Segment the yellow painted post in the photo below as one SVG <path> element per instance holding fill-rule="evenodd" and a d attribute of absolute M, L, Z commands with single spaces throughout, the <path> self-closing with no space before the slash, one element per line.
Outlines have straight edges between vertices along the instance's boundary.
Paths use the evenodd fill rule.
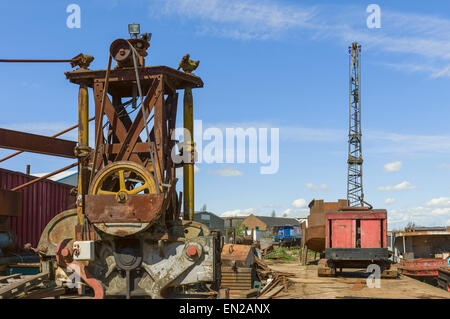
<path fill-rule="evenodd" d="M 89 102 L 88 89 L 86 85 L 80 85 L 79 89 L 78 102 L 78 120 L 79 124 L 78 129 L 78 155 L 83 155 L 87 154 L 89 150 L 89 116 L 88 118 L 89 110 Z M 84 215 L 83 208 L 84 204 L 81 200 L 82 196 L 86 194 L 88 185 L 87 183 L 89 179 L 87 175 L 88 172 L 85 161 L 81 156 L 79 158 L 78 176 L 77 213 L 79 219 L 79 223 L 83 225 L 84 219 Z"/>
<path fill-rule="evenodd" d="M 183 168 L 183 173 L 184 217 L 185 221 L 186 219 L 193 220 L 194 218 L 194 154 L 195 148 L 193 140 L 193 134 L 194 130 L 193 127 L 194 123 L 193 116 L 193 105 L 192 88 L 185 88 L 184 93 L 184 108 L 183 112 L 185 133 L 189 133 L 184 138 L 184 145 L 183 152 L 187 152 L 191 159 L 189 163 L 184 163 Z"/>

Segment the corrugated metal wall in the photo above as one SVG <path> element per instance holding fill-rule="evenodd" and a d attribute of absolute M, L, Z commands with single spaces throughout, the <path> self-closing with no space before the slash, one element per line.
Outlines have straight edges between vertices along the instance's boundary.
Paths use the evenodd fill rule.
<path fill-rule="evenodd" d="M 70 191 L 72 186 L 47 180 L 43 180 L 20 190 L 23 194 L 23 207 L 22 216 L 18 217 L 11 217 L 11 228 L 17 235 L 18 247 L 23 247 L 25 243 L 30 243 L 36 248 L 42 232 L 49 221 L 57 214 L 67 209 L 70 204 Z M 0 168 L 0 189 L 11 189 L 27 182 L 35 178 L 24 174 L 3 169 Z"/>

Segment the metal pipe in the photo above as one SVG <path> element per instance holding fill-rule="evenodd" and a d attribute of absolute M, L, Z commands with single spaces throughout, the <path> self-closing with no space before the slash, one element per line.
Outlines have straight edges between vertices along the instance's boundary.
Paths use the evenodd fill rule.
<path fill-rule="evenodd" d="M 89 186 L 92 183 L 96 168 L 97 162 L 97 154 L 99 146 L 100 140 L 101 131 L 103 126 L 103 122 L 102 120 L 109 86 L 109 79 L 112 60 L 112 57 L 110 53 L 108 63 L 103 90 L 101 107 L 98 122 L 98 127 L 96 133 L 95 147 L 94 151 L 93 164 L 89 182 Z"/>
<path fill-rule="evenodd" d="M 184 93 L 184 105 L 183 116 L 185 133 L 183 147 L 183 153 L 187 152 L 189 154 L 190 162 L 183 164 L 183 182 L 184 204 L 184 219 L 194 220 L 194 154 L 195 148 L 193 140 L 194 125 L 193 116 L 193 103 L 192 88 L 185 88 Z"/>
<path fill-rule="evenodd" d="M 28 182 L 11 189 L 12 191 L 16 191 L 40 181 L 46 179 L 59 173 L 65 171 L 78 165 L 78 163 L 74 163 L 72 164 L 67 166 L 56 171 L 50 173 L 38 178 L 32 180 Z"/>
<path fill-rule="evenodd" d="M 0 62 L 19 63 L 39 63 L 44 62 L 42 63 L 49 62 L 57 62 L 55 63 L 64 62 L 71 62 L 74 60 L 72 59 L 0 59 Z"/>
<path fill-rule="evenodd" d="M 68 132 L 78 127 L 78 124 L 75 125 L 70 127 L 62 131 L 51 136 L 53 138 L 55 138 Z M 2 162 L 6 160 L 16 156 L 22 153 L 24 153 L 24 151 L 19 151 L 0 159 L 0 162 Z M 95 119 L 95 117 L 91 117 L 89 120 L 89 122 Z"/>
<path fill-rule="evenodd" d="M 78 128 L 78 146 L 81 151 L 89 151 L 89 127 L 88 129 L 89 121 L 89 102 L 88 89 L 86 85 L 80 85 L 79 89 L 78 102 L 78 117 L 79 121 Z M 87 165 L 87 161 L 85 158 L 79 157 L 78 166 L 78 197 L 82 199 L 77 206 L 77 213 L 79 220 L 79 224 L 83 224 L 84 220 L 84 195 L 87 194 L 87 184 L 89 171 Z"/>

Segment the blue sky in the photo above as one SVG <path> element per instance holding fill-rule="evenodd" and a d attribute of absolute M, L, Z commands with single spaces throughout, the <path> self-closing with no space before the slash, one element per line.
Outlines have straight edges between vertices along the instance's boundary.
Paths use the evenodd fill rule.
<path fill-rule="evenodd" d="M 346 197 L 348 102 L 348 47 L 354 40 L 362 44 L 362 107 L 365 199 L 376 207 L 388 209 L 390 229 L 402 227 L 410 221 L 427 226 L 450 224 L 450 126 L 450 3 L 446 1 L 311 1 L 237 0 L 73 1 L 18 1 L 0 3 L 0 31 L 3 44 L 1 58 L 70 58 L 81 52 L 95 56 L 91 69 L 106 69 L 109 45 L 114 39 L 127 36 L 127 23 L 141 23 L 141 31 L 153 33 L 147 64 L 175 66 L 186 52 L 201 62 L 196 74 L 202 77 L 206 87 L 194 91 L 195 118 L 203 121 L 205 126 L 232 127 L 276 127 L 280 129 L 280 170 L 274 175 L 259 175 L 259 164 L 199 164 L 196 176 L 196 207 L 206 204 L 209 211 L 226 215 L 254 213 L 268 216 L 274 209 L 278 215 L 305 216 L 308 211 L 305 206 L 312 198 L 333 201 Z M 64 72 L 71 70 L 67 64 L 1 64 L 2 115 L 0 127 L 51 135 L 77 122 L 77 87 L 65 80 Z M 31 164 L 32 172 L 45 172 L 70 164 L 70 160 L 30 154 L 24 154 L 1 164 L 3 168 L 24 171 L 26 164 Z M 71 2 L 81 6 L 81 29 L 68 29 L 66 8 Z M 374 2 L 380 6 L 382 28 L 368 29 L 366 7 Z M 75 132 L 64 136 L 68 139 L 76 139 Z M 12 151 L 0 150 L 0 156 L 8 155 Z"/>

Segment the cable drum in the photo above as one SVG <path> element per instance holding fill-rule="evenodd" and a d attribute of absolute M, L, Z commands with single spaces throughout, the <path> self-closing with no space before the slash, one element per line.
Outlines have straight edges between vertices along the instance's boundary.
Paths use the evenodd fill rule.
<path fill-rule="evenodd" d="M 132 51 L 129 44 L 126 40 L 122 39 L 117 39 L 111 44 L 110 49 L 110 53 L 114 60 L 118 63 L 119 67 L 131 66 L 133 65 L 132 52 Z"/>
<path fill-rule="evenodd" d="M 131 39 L 127 40 L 123 39 L 118 39 L 111 43 L 110 49 L 110 53 L 114 60 L 118 63 L 118 67 L 133 67 L 133 57 L 132 50 L 130 47 L 130 43 L 138 54 L 140 56 L 144 57 L 148 55 L 147 51 L 146 51 L 149 46 L 149 44 L 146 40 L 142 39 Z"/>

